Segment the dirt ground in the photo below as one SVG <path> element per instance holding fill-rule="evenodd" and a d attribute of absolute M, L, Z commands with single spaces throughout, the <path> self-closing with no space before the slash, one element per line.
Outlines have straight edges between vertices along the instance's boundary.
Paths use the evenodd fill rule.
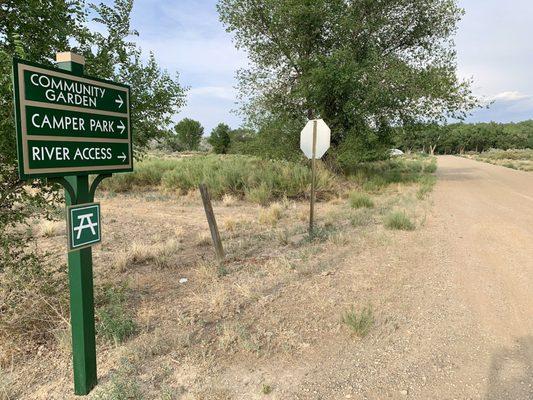
<path fill-rule="evenodd" d="M 95 248 L 95 284 L 105 281 L 128 282 L 138 333 L 122 345 L 98 344 L 99 386 L 89 398 L 117 399 L 135 398 L 137 388 L 146 399 L 438 399 L 531 400 L 533 391 L 533 174 L 455 157 L 439 157 L 438 184 L 428 200 L 417 200 L 415 186 L 393 186 L 385 193 L 374 196 L 374 209 L 352 210 L 345 197 L 318 204 L 320 233 L 313 242 L 306 237 L 307 203 L 286 201 L 279 205 L 279 217 L 271 210 L 241 202 L 214 203 L 228 258 L 224 271 L 218 274 L 199 197 L 177 198 L 149 192 L 138 196 L 108 196 L 101 198 L 104 243 Z M 13 375 L 13 399 L 71 399 L 71 368 L 68 344 L 62 349 L 44 349 Z M 124 267 L 120 259 L 141 245 L 153 250 L 175 239 L 173 256 L 162 265 L 148 260 Z M 371 306 L 376 320 L 367 337 L 359 338 L 340 320 L 343 311 Z M 384 215 L 393 210 L 405 210 L 417 226 L 414 231 L 391 231 L 382 226 Z M 66 247 L 61 234 L 48 244 L 59 253 Z"/>

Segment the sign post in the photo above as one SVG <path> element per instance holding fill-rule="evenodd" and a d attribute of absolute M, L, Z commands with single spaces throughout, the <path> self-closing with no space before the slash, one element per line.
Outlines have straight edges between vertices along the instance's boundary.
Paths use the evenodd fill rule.
<path fill-rule="evenodd" d="M 314 230 L 314 214 L 316 183 L 316 159 L 320 159 L 330 147 L 330 139 L 331 133 L 330 129 L 322 119 L 308 121 L 308 122 L 301 132 L 300 139 L 300 145 L 301 149 L 308 158 L 311 159 L 311 192 L 310 207 L 309 230 L 309 234 L 312 235 Z"/>
<path fill-rule="evenodd" d="M 19 173 L 21 179 L 45 178 L 63 185 L 68 208 L 67 231 L 69 239 L 68 268 L 69 272 L 74 388 L 75 395 L 87 395 L 97 383 L 92 256 L 91 246 L 101 241 L 100 212 L 99 204 L 94 203 L 94 194 L 99 183 L 114 172 L 127 172 L 133 170 L 132 134 L 130 124 L 130 90 L 129 86 L 84 75 L 85 60 L 82 56 L 67 52 L 56 54 L 57 69 L 17 59 L 13 61 L 15 112 Z M 99 174 L 90 185 L 89 174 Z"/>

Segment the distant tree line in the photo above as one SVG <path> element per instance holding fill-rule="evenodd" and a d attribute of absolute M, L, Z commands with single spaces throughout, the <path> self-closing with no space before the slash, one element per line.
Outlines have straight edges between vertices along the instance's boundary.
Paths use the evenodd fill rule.
<path fill-rule="evenodd" d="M 176 152 L 183 151 L 201 151 L 212 150 L 215 154 L 243 153 L 242 148 L 243 144 L 251 141 L 256 136 L 254 131 L 243 128 L 233 129 L 228 125 L 224 123 L 219 123 L 211 132 L 209 137 L 204 138 L 204 128 L 199 121 L 188 118 L 184 118 L 176 124 L 173 131 L 166 135 L 160 143 L 158 147 L 164 150 Z"/>
<path fill-rule="evenodd" d="M 395 146 L 405 151 L 421 151 L 440 154 L 456 154 L 470 151 L 481 152 L 494 148 L 506 150 L 513 149 L 533 148 L 533 120 L 529 120 L 518 123 L 477 123 L 473 124 L 459 123 L 446 125 L 428 124 L 421 124 L 402 127 L 395 130 Z"/>

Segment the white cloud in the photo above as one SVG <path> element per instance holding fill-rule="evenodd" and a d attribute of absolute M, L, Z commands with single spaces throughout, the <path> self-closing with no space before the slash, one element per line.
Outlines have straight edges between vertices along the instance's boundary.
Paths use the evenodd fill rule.
<path fill-rule="evenodd" d="M 502 92 L 495 95 L 489 98 L 492 101 L 499 101 L 510 102 L 523 100 L 533 98 L 531 97 L 533 96 L 524 94 L 518 91 L 505 91 L 507 92 Z"/>

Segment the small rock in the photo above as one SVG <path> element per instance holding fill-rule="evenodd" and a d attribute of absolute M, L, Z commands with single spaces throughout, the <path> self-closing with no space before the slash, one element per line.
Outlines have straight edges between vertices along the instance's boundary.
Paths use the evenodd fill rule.
<path fill-rule="evenodd" d="M 400 394 L 404 396 L 406 396 L 408 394 L 408 390 L 402 389 L 404 390 L 400 390 Z"/>
<path fill-rule="evenodd" d="M 188 279 L 186 278 L 181 278 L 179 281 L 180 284 L 183 284 L 188 282 Z"/>

